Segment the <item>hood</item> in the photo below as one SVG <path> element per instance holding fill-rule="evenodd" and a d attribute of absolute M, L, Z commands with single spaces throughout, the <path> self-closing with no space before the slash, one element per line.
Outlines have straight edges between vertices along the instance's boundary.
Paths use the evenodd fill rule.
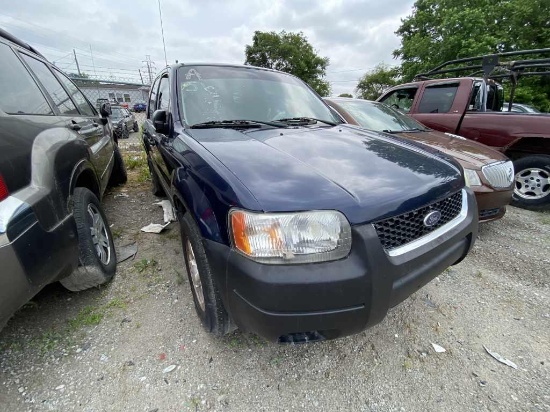
<path fill-rule="evenodd" d="M 346 124 L 333 127 L 294 128 L 253 130 L 213 129 L 191 129 L 185 131 L 217 158 L 248 189 L 263 211 L 293 211 L 323 209 L 341 210 L 352 224 L 367 222 L 406 212 L 448 196 L 464 186 L 459 166 L 452 160 L 437 152 L 426 149 L 397 137 L 366 131 Z"/>
<path fill-rule="evenodd" d="M 454 134 L 435 131 L 434 130 L 423 132 L 398 133 L 398 135 L 410 140 L 427 145 L 444 153 L 454 158 L 460 162 L 463 167 L 471 169 L 478 169 L 490 163 L 507 160 L 507 157 L 501 153 L 487 146 Z"/>

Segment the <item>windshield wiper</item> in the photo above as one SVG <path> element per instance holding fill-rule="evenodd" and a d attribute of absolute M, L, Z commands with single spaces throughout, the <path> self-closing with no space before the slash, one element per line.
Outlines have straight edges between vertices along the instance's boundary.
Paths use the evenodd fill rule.
<path fill-rule="evenodd" d="M 190 128 L 198 129 L 213 128 L 256 128 L 261 127 L 265 125 L 279 128 L 282 127 L 287 127 L 287 125 L 283 123 L 251 120 L 217 120 L 215 121 L 211 121 L 200 123 L 195 124 L 190 126 Z"/>
<path fill-rule="evenodd" d="M 392 134 L 404 133 L 417 132 L 422 132 L 426 131 L 426 129 L 416 128 L 410 128 L 412 129 L 393 130 L 385 129 L 381 131 L 387 133 Z"/>
<path fill-rule="evenodd" d="M 292 118 L 288 118 L 276 119 L 276 121 L 283 122 L 291 124 L 306 125 L 316 124 L 317 122 L 321 122 L 332 126 L 336 126 L 338 124 L 336 123 L 321 119 L 308 117 L 296 117 Z"/>

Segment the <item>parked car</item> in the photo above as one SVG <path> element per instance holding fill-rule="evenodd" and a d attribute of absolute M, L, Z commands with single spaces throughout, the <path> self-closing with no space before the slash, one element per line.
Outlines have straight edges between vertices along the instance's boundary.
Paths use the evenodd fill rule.
<path fill-rule="evenodd" d="M 465 258 L 477 235 L 477 213 L 474 194 L 465 184 L 460 165 L 444 154 L 416 144 L 344 124 L 306 84 L 290 74 L 248 66 L 178 64 L 164 68 L 151 87 L 143 138 L 155 194 L 166 194 L 176 211 L 181 233 L 183 254 L 197 314 L 208 331 L 221 336 L 235 326 L 278 342 L 301 342 L 334 338 L 358 332 L 381 321 L 390 307 L 395 306 L 447 268 Z"/>
<path fill-rule="evenodd" d="M 364 128 L 380 132 L 391 133 L 409 140 L 424 144 L 441 151 L 454 158 L 461 164 L 464 169 L 467 184 L 471 187 L 476 197 L 480 223 L 502 218 L 506 211 L 506 206 L 510 203 L 513 192 L 514 171 L 512 162 L 501 153 L 482 144 L 469 140 L 457 135 L 435 131 L 426 127 L 413 119 L 382 103 L 350 98 L 326 98 L 325 101 L 343 117 L 347 123 L 357 125 Z"/>
<path fill-rule="evenodd" d="M 499 55 L 483 56 L 447 62 L 428 72 L 417 76 L 418 81 L 396 86 L 388 90 L 376 100 L 400 110 L 433 129 L 460 135 L 497 149 L 513 160 L 515 172 L 515 187 L 512 205 L 535 210 L 550 210 L 550 114 L 522 113 L 503 111 L 503 87 L 496 81 L 510 76 L 513 80 L 527 69 L 531 69 L 533 73 L 543 64 L 541 59 L 534 59 L 530 62 L 527 56 L 531 55 L 532 51 L 519 51 Z M 445 78 L 451 73 L 459 73 L 465 70 L 469 73 L 478 68 L 490 74 L 484 78 L 472 77 Z M 537 53 L 550 56 L 550 49 L 537 50 Z M 496 67 L 502 70 L 493 72 Z M 512 80 L 512 91 L 515 84 Z M 548 57 L 546 64 L 550 62 Z"/>
<path fill-rule="evenodd" d="M 113 138 L 108 119 L 110 109 L 108 104 L 102 104 L 100 115 L 73 82 L 32 48 L 3 30 L 0 30 L 0 163 L 0 313 L 0 329 L 14 313 L 47 284 L 58 280 L 69 290 L 78 291 L 107 282 L 115 275 L 116 257 L 109 225 L 100 201 L 108 184 L 118 184 L 126 181 L 126 173 L 121 155 Z"/>
<path fill-rule="evenodd" d="M 511 111 L 517 113 L 541 113 L 539 110 L 529 105 L 517 103 L 512 103 Z M 508 111 L 509 103 L 510 102 L 503 102 L 503 111 Z"/>
<path fill-rule="evenodd" d="M 111 106 L 112 113 L 111 118 L 115 135 L 117 139 L 125 139 L 129 138 L 130 129 L 135 132 L 139 131 L 139 127 L 137 122 L 133 114 L 127 109 L 122 106 Z"/>
<path fill-rule="evenodd" d="M 146 104 L 147 103 L 139 102 L 137 103 L 135 103 L 133 107 L 134 112 L 145 112 L 147 107 Z"/>

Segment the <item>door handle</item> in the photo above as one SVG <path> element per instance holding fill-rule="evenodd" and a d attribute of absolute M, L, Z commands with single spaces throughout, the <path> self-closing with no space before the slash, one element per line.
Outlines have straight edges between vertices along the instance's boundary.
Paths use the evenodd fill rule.
<path fill-rule="evenodd" d="M 72 130 L 77 131 L 81 130 L 82 127 L 75 121 L 73 120 L 70 122 L 72 122 L 69 126 Z"/>

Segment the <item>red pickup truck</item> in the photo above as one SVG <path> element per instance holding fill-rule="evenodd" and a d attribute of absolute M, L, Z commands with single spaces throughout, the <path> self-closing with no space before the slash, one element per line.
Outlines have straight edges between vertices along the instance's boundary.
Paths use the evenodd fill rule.
<path fill-rule="evenodd" d="M 490 146 L 502 152 L 514 161 L 515 175 L 515 187 L 512 204 L 517 206 L 535 210 L 550 209 L 550 114 L 538 113 L 519 113 L 503 110 L 504 95 L 502 86 L 493 79 L 504 75 L 490 76 L 491 68 L 499 66 L 498 59 L 486 70 L 484 58 L 484 66 L 474 66 L 485 70 L 485 78 L 473 77 L 465 77 L 422 80 L 400 85 L 389 89 L 377 100 L 400 110 L 433 129 L 459 135 Z M 427 74 L 447 73 L 455 69 L 440 70 L 446 65 L 455 61 L 440 66 Z M 525 65 L 518 68 L 525 70 Z M 547 63 L 550 69 L 550 58 Z"/>

